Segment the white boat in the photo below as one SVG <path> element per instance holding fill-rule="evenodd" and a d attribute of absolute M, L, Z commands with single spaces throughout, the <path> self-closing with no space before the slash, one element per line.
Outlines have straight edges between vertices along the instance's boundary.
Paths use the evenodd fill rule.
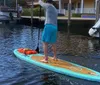
<path fill-rule="evenodd" d="M 17 14 L 17 11 L 14 9 L 12 9 L 7 7 L 4 7 L 0 8 L 0 21 L 5 21 L 14 20 L 12 19 L 16 18 Z"/>
<path fill-rule="evenodd" d="M 10 20 L 10 18 L 7 14 L 0 11 L 0 21 L 6 20 Z"/>
<path fill-rule="evenodd" d="M 90 36 L 99 38 L 100 36 L 100 19 L 99 19 L 92 28 L 89 29 L 89 32 L 88 32 Z"/>

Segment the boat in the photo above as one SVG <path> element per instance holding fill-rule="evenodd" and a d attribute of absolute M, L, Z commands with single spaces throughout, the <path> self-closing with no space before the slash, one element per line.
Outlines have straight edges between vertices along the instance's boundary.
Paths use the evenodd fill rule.
<path fill-rule="evenodd" d="M 89 32 L 88 32 L 91 37 L 93 37 L 100 38 L 100 18 L 89 30 Z"/>
<path fill-rule="evenodd" d="M 16 9 L 11 8 L 7 7 L 0 7 L 0 22 L 6 22 L 15 21 L 17 18 L 16 19 L 17 13 Z"/>

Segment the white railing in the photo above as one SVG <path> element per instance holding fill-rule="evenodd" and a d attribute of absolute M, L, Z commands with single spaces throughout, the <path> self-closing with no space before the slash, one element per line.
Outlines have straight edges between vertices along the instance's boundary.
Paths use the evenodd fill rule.
<path fill-rule="evenodd" d="M 66 10 L 64 9 L 60 9 L 62 10 L 57 9 L 58 13 L 61 14 L 66 15 Z"/>
<path fill-rule="evenodd" d="M 83 11 L 83 13 L 96 13 L 96 12 L 95 8 L 84 8 Z M 75 11 L 75 13 L 81 13 L 81 8 L 76 8 Z"/>
<path fill-rule="evenodd" d="M 89 14 L 93 13 L 97 13 L 96 12 L 95 8 L 84 8 L 83 11 L 83 13 L 91 13 Z M 68 10 L 63 9 L 59 10 L 60 9 L 57 10 L 59 14 L 62 14 L 67 15 L 68 14 Z M 71 13 L 81 13 L 81 8 L 75 8 L 75 10 L 71 10 Z"/>

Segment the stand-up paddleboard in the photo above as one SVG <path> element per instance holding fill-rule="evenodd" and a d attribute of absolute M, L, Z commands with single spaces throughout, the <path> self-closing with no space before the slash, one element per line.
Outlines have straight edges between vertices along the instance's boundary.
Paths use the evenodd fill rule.
<path fill-rule="evenodd" d="M 22 60 L 26 61 L 30 63 L 46 69 L 59 73 L 74 77 L 88 80 L 93 81 L 95 81 L 100 82 L 100 73 L 94 70 L 81 66 L 70 62 L 59 59 L 55 61 L 55 60 L 52 59 L 52 57 L 49 57 L 48 63 L 43 63 L 39 60 L 42 60 L 44 55 L 40 54 L 35 53 L 37 54 L 27 54 L 27 55 L 23 53 L 19 52 L 18 48 L 17 50 L 16 48 L 14 51 L 15 56 Z"/>

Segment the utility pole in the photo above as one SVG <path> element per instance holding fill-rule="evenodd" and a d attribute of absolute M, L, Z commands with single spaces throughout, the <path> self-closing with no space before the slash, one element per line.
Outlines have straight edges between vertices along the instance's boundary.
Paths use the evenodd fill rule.
<path fill-rule="evenodd" d="M 6 6 L 6 0 L 4 0 L 4 6 Z"/>
<path fill-rule="evenodd" d="M 100 12 L 100 0 L 97 0 L 96 12 L 96 23 L 98 21 Z"/>
<path fill-rule="evenodd" d="M 68 36 L 70 32 L 70 28 L 69 30 L 70 27 L 71 17 L 71 0 L 69 0 L 68 7 Z"/>
<path fill-rule="evenodd" d="M 61 13 L 61 0 L 59 0 L 59 13 Z"/>
<path fill-rule="evenodd" d="M 32 0 L 31 12 L 31 26 L 33 26 L 33 10 L 34 4 L 34 0 Z"/>
<path fill-rule="evenodd" d="M 16 0 L 16 12 L 17 10 L 18 1 Z"/>

